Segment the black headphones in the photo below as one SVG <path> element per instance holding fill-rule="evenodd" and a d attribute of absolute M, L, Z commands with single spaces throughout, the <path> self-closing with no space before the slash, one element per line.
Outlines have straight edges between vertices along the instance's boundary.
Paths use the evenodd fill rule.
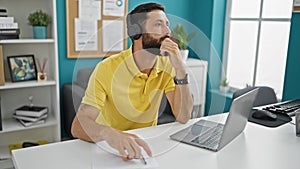
<path fill-rule="evenodd" d="M 134 20 L 136 22 L 137 22 L 133 15 L 138 15 L 136 14 L 130 14 L 132 13 L 128 14 L 126 19 L 127 23 L 127 32 L 131 39 L 136 40 L 140 38 L 142 34 L 142 30 L 141 26 L 137 23 L 131 22 Z"/>
<path fill-rule="evenodd" d="M 153 3 L 146 3 L 148 4 L 144 4 L 140 5 L 133 10 L 128 14 L 126 18 L 127 26 L 127 32 L 131 39 L 134 40 L 138 40 L 141 36 L 143 32 L 143 28 L 141 24 L 143 21 L 142 19 L 146 19 L 147 18 L 146 13 L 151 11 L 152 10 L 158 9 L 164 11 L 164 7 L 159 4 Z"/>

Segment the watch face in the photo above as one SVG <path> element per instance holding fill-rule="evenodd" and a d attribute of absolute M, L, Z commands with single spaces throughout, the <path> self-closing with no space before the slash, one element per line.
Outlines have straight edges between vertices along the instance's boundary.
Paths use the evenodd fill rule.
<path fill-rule="evenodd" d="M 183 85 L 184 84 L 189 84 L 188 79 L 188 74 L 186 74 L 184 78 L 185 79 L 177 79 L 175 75 L 174 80 L 175 84 Z"/>

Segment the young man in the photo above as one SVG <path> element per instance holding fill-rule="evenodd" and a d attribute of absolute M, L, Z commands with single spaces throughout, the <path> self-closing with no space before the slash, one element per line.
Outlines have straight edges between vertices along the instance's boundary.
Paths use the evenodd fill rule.
<path fill-rule="evenodd" d="M 143 148 L 148 155 L 151 156 L 151 151 L 146 142 L 135 135 L 126 133 L 122 131 L 138 128 L 157 125 L 157 117 L 159 106 L 164 92 L 170 104 L 174 115 L 179 123 L 185 123 L 190 119 L 192 110 L 192 100 L 187 79 L 186 70 L 182 61 L 177 44 L 169 38 L 170 35 L 169 22 L 164 12 L 164 7 L 158 4 L 152 3 L 140 5 L 128 14 L 127 19 L 127 25 L 128 33 L 133 43 L 132 47 L 118 54 L 112 56 L 104 60 L 98 64 L 90 78 L 86 92 L 72 125 L 72 132 L 73 136 L 91 142 L 96 142 L 104 140 L 112 147 L 118 150 L 123 160 L 128 160 L 141 157 L 141 148 Z"/>

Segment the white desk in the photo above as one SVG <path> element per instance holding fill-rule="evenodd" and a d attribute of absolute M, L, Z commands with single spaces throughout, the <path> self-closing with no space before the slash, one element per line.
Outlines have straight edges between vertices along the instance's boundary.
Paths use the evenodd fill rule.
<path fill-rule="evenodd" d="M 275 128 L 269 128 L 261 126 L 248 122 L 247 126 L 243 133 L 230 143 L 218 152 L 214 152 L 177 142 L 169 139 L 170 134 L 194 122 L 197 119 L 192 119 L 185 126 L 178 123 L 174 123 L 141 129 L 131 131 L 145 138 L 152 148 L 153 153 L 160 168 L 167 169 L 180 169 L 184 168 L 195 169 L 203 168 L 210 169 L 299 169 L 300 145 L 300 137 L 295 137 L 295 125 L 288 124 Z M 93 168 L 93 161 L 96 157 L 93 154 L 94 150 L 100 148 L 95 144 L 89 143 L 79 140 L 73 140 L 17 150 L 13 151 L 13 159 L 16 169 L 82 169 L 88 169 Z M 227 115 L 222 115 L 212 116 L 207 118 L 221 121 Z M 108 153 L 103 151 L 103 156 Z"/>

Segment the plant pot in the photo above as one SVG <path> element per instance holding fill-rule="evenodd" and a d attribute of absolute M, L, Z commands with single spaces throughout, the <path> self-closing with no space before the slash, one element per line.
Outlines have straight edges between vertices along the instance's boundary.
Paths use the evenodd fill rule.
<path fill-rule="evenodd" d="M 180 52 L 182 59 L 183 62 L 186 62 L 188 57 L 189 51 L 190 50 L 185 49 L 187 50 L 180 50 Z"/>
<path fill-rule="evenodd" d="M 47 27 L 45 26 L 33 26 L 33 30 L 34 38 L 37 39 L 46 39 L 47 37 Z"/>

